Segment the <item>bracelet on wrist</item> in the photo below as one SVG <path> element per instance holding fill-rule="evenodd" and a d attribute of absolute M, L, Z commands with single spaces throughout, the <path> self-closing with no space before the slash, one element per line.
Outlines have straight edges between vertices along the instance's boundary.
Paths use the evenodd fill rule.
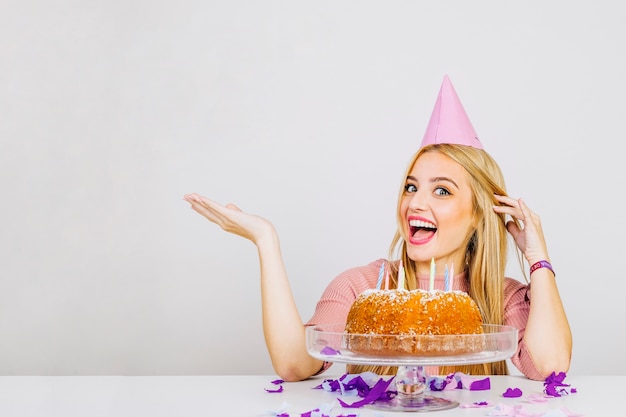
<path fill-rule="evenodd" d="M 554 275 L 556 275 L 552 266 L 547 260 L 541 260 L 531 265 L 530 270 L 530 274 L 531 274 L 538 269 L 542 268 L 546 268 L 550 270 Z"/>

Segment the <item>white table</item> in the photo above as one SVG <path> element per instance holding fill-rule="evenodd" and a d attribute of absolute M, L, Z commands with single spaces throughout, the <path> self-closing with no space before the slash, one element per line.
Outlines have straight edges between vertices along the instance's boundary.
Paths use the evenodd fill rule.
<path fill-rule="evenodd" d="M 268 411 L 285 412 L 294 417 L 325 404 L 333 403 L 337 405 L 330 415 L 357 414 L 363 417 L 425 415 L 425 413 L 403 413 L 385 412 L 364 408 L 356 409 L 339 407 L 336 394 L 312 388 L 327 378 L 336 379 L 340 374 L 332 373 L 302 382 L 283 383 L 283 393 L 267 393 L 265 389 L 278 388 L 270 382 L 278 377 L 274 375 L 232 376 L 0 376 L 0 416 L 20 417 L 25 416 L 93 417 L 102 416 L 130 417 L 147 416 L 151 417 L 170 416 L 255 416 L 272 415 Z M 577 388 L 578 393 L 559 398 L 552 398 L 544 404 L 525 403 L 524 398 L 533 393 L 542 393 L 543 382 L 531 381 L 519 376 L 491 376 L 491 391 L 456 390 L 438 393 L 448 398 L 453 398 L 463 404 L 487 400 L 494 403 L 522 404 L 528 412 L 543 413 L 564 407 L 580 415 L 591 416 L 626 416 L 622 403 L 626 395 L 626 376 L 569 376 L 564 381 Z M 437 417 L 456 416 L 485 416 L 490 409 L 480 408 L 456 409 L 426 413 Z M 520 398 L 503 398 L 501 394 L 508 388 L 519 387 L 524 395 Z"/>

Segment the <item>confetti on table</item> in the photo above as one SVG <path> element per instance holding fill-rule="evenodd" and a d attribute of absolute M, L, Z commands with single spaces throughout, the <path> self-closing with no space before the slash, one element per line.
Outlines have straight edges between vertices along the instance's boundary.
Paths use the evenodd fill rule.
<path fill-rule="evenodd" d="M 450 374 L 445 377 L 427 377 L 427 386 L 432 391 L 439 391 L 459 389 L 465 389 L 474 391 L 483 390 L 490 390 L 490 381 L 489 377 L 478 378 L 469 376 L 461 372 L 455 372 L 457 373 Z"/>
<path fill-rule="evenodd" d="M 547 377 L 544 382 L 544 391 L 547 395 L 555 397 L 560 397 L 571 393 L 575 393 L 578 391 L 574 388 L 570 388 L 570 384 L 565 384 L 564 381 L 566 377 L 566 373 L 562 372 L 558 373 L 552 372 L 552 374 Z"/>
<path fill-rule="evenodd" d="M 271 393 L 279 393 L 283 392 L 284 389 L 282 385 L 279 386 L 279 387 L 275 389 L 271 389 L 265 388 L 266 392 Z"/>
<path fill-rule="evenodd" d="M 508 398 L 517 398 L 521 397 L 523 393 L 522 393 L 521 389 L 517 388 L 507 388 L 505 392 L 502 395 L 503 397 Z"/>
<path fill-rule="evenodd" d="M 488 401 L 477 401 L 477 402 L 461 404 L 460 403 L 459 408 L 483 408 L 490 407 L 493 405 Z"/>
<path fill-rule="evenodd" d="M 279 385 L 279 387 L 275 389 L 269 389 L 265 388 L 265 390 L 269 393 L 279 393 L 283 392 L 283 387 L 284 386 L 280 385 L 284 383 L 284 380 L 280 379 L 278 379 L 271 381 L 271 384 L 278 385 Z"/>

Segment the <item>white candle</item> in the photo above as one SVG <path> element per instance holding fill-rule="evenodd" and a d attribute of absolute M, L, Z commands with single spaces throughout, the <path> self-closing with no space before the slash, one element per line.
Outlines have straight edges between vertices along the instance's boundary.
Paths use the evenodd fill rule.
<path fill-rule="evenodd" d="M 403 265 L 402 260 L 401 259 L 400 262 L 398 273 L 398 284 L 397 289 L 404 289 L 405 273 Z"/>
<path fill-rule="evenodd" d="M 376 287 L 377 290 L 381 289 L 383 277 L 384 275 L 384 262 L 383 262 L 380 269 Z"/>
<path fill-rule="evenodd" d="M 454 272 L 454 264 L 452 264 L 450 268 L 449 275 L 449 286 L 451 292 L 453 290 Z"/>
<path fill-rule="evenodd" d="M 436 269 L 434 258 L 431 258 L 430 278 L 429 287 L 429 291 L 433 291 L 434 289 L 435 268 Z"/>
<path fill-rule="evenodd" d="M 387 268 L 385 275 L 385 290 L 388 290 L 389 288 L 389 268 Z"/>

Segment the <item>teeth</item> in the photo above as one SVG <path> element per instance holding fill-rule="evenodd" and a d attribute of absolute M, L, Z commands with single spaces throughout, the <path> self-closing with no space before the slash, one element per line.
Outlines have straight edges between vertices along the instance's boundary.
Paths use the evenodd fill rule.
<path fill-rule="evenodd" d="M 425 228 L 436 228 L 436 225 L 432 223 L 419 220 L 410 220 L 408 224 L 412 227 Z"/>

